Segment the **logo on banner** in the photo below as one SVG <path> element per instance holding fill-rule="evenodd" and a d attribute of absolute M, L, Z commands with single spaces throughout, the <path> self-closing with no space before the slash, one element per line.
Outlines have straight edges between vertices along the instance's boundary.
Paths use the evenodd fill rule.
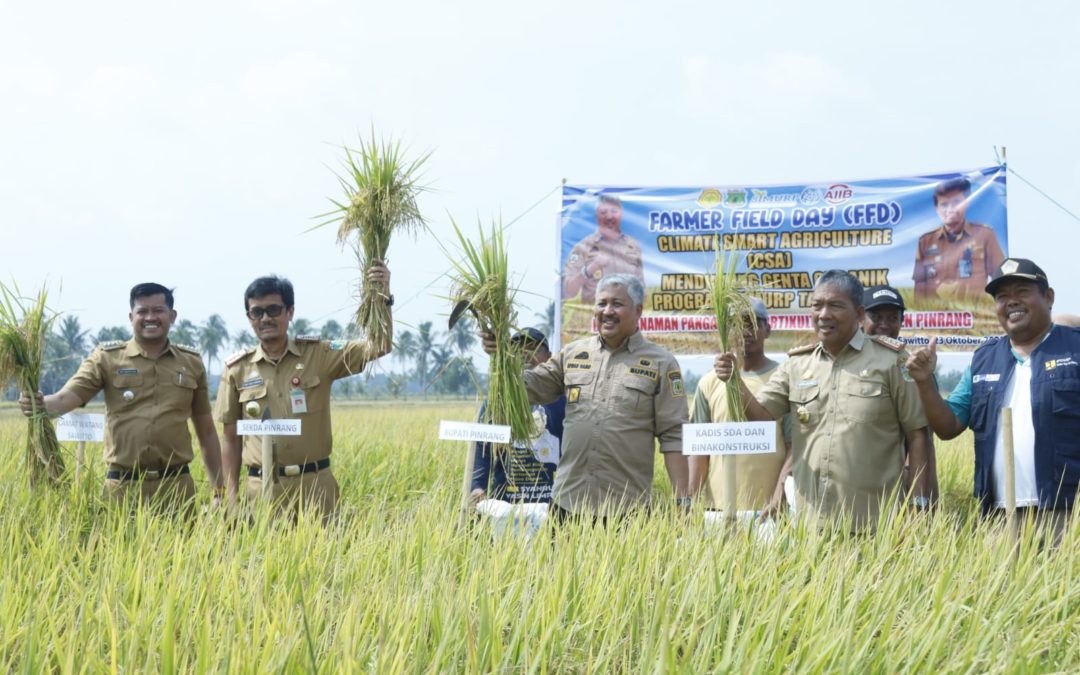
<path fill-rule="evenodd" d="M 806 187 L 799 196 L 800 203 L 807 206 L 816 204 L 823 200 L 823 195 L 821 191 L 812 187 Z"/>
<path fill-rule="evenodd" d="M 825 200 L 829 203 L 835 205 L 843 204 L 853 196 L 853 190 L 848 184 L 834 184 L 828 188 L 825 194 Z"/>
<path fill-rule="evenodd" d="M 747 205 L 747 191 L 744 189 L 738 189 L 736 190 L 728 190 L 725 195 L 725 204 L 729 207 L 743 207 Z"/>
<path fill-rule="evenodd" d="M 706 188 L 700 194 L 698 200 L 698 204 L 705 208 L 712 208 L 720 205 L 723 200 L 722 194 L 720 190 L 713 188 Z"/>

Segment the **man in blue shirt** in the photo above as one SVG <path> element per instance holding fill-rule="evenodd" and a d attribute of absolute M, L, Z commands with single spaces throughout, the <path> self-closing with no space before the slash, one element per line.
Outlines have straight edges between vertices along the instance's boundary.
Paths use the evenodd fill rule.
<path fill-rule="evenodd" d="M 1080 330 L 1054 324 L 1050 318 L 1055 295 L 1043 270 L 1028 259 L 1008 258 L 995 271 L 985 289 L 994 299 L 998 321 L 1007 335 L 1002 338 L 991 338 L 974 352 L 971 364 L 947 401 L 940 396 L 932 377 L 936 363 L 936 339 L 914 353 L 906 365 L 915 382 L 931 428 L 943 439 L 952 439 L 970 427 L 974 433 L 975 457 L 974 493 L 986 513 L 1005 508 L 1004 438 L 999 420 L 1001 407 L 1012 408 L 1016 506 L 1051 524 L 1058 539 L 1066 524 L 1080 484 Z"/>
<path fill-rule="evenodd" d="M 526 443 L 518 443 L 499 452 L 494 452 L 490 444 L 476 442 L 471 498 L 474 504 L 488 498 L 517 503 L 550 503 L 555 474 L 561 455 L 561 441 L 566 402 L 565 396 L 548 405 L 533 405 L 533 412 L 540 434 Z M 551 355 L 544 333 L 536 328 L 526 328 L 514 335 L 511 340 L 524 344 L 528 368 L 532 369 L 549 360 Z M 480 412 L 480 420 L 484 415 L 483 407 Z"/>

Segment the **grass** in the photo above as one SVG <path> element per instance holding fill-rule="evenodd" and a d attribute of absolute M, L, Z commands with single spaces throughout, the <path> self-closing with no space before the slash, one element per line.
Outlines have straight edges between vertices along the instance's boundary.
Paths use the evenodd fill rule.
<path fill-rule="evenodd" d="M 571 527 L 554 541 L 490 540 L 485 529 L 456 527 L 462 445 L 435 440 L 438 419 L 473 419 L 475 405 L 341 407 L 335 410 L 335 468 L 343 494 L 341 521 L 326 528 L 307 522 L 284 528 L 260 519 L 250 526 L 231 526 L 212 512 L 187 525 L 144 511 L 133 517 L 97 506 L 97 485 L 32 493 L 15 452 L 0 454 L 0 671 L 72 672 L 596 672 L 1077 672 L 1080 662 L 1080 539 L 1075 529 L 1056 552 L 1041 551 L 1029 537 L 1011 562 L 1001 530 L 977 519 L 971 499 L 971 436 L 938 446 L 944 507 L 934 518 L 896 518 L 875 537 L 817 535 L 784 523 L 770 546 L 739 533 L 703 535 L 700 512 L 685 521 L 665 512 L 629 520 L 620 530 Z M 0 447 L 14 448 L 22 441 L 23 423 L 13 411 L 0 411 Z M 204 499 L 207 487 L 200 466 L 195 471 Z M 667 481 L 658 475 L 658 491 L 668 495 Z"/>

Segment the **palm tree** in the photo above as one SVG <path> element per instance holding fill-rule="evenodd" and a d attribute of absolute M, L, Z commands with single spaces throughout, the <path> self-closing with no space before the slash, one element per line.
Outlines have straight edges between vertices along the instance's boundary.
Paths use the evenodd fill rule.
<path fill-rule="evenodd" d="M 344 334 L 344 331 L 340 323 L 335 320 L 331 319 L 323 325 L 320 332 L 323 340 L 337 340 L 343 338 Z"/>
<path fill-rule="evenodd" d="M 430 320 L 419 324 L 418 329 L 416 351 L 415 355 L 416 361 L 416 372 L 421 388 L 425 390 L 427 386 L 429 373 L 429 359 L 435 346 L 435 338 L 433 324 Z"/>
<path fill-rule="evenodd" d="M 218 314 L 212 314 L 206 321 L 199 332 L 199 338 L 200 346 L 207 359 L 208 368 L 217 359 L 221 350 L 228 345 L 229 337 L 223 318 Z"/>
<path fill-rule="evenodd" d="M 313 326 L 309 320 L 303 318 L 293 319 L 292 325 L 294 336 L 306 336 L 316 332 Z"/>
<path fill-rule="evenodd" d="M 403 365 L 408 361 L 416 356 L 418 346 L 416 336 L 414 333 L 408 330 L 399 332 L 397 341 L 393 349 L 393 357 Z"/>
<path fill-rule="evenodd" d="M 555 319 L 556 305 L 554 301 L 551 301 L 543 313 L 537 313 L 536 317 L 541 320 L 540 328 L 550 341 L 552 339 L 555 328 Z"/>
<path fill-rule="evenodd" d="M 194 346 L 199 343 L 199 329 L 194 323 L 187 319 L 183 319 L 176 323 L 171 330 L 170 340 L 175 343 L 180 344 Z"/>
<path fill-rule="evenodd" d="M 469 317 L 462 317 L 449 332 L 447 338 L 447 343 L 451 346 L 455 348 L 460 355 L 464 356 L 468 351 L 476 342 L 476 337 L 474 323 Z"/>
<path fill-rule="evenodd" d="M 241 328 L 237 330 L 232 336 L 231 341 L 234 346 L 240 349 L 245 349 L 256 346 L 258 344 L 258 340 L 250 330 Z"/>
<path fill-rule="evenodd" d="M 104 327 L 100 329 L 94 339 L 95 344 L 112 341 L 125 341 L 131 339 L 132 336 L 129 328 L 122 326 L 114 326 L 112 327 Z"/>
<path fill-rule="evenodd" d="M 69 314 L 63 318 L 57 330 L 57 334 L 63 341 L 68 355 L 79 358 L 84 358 L 87 354 L 87 337 L 90 331 L 82 329 L 78 318 Z"/>

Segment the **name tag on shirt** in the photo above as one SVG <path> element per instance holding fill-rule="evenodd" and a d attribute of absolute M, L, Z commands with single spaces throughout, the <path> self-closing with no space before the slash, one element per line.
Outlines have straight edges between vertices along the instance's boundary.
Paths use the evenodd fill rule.
<path fill-rule="evenodd" d="M 294 414 L 307 413 L 307 408 L 306 395 L 304 391 L 300 389 L 294 389 L 290 391 L 290 398 L 292 413 Z"/>

